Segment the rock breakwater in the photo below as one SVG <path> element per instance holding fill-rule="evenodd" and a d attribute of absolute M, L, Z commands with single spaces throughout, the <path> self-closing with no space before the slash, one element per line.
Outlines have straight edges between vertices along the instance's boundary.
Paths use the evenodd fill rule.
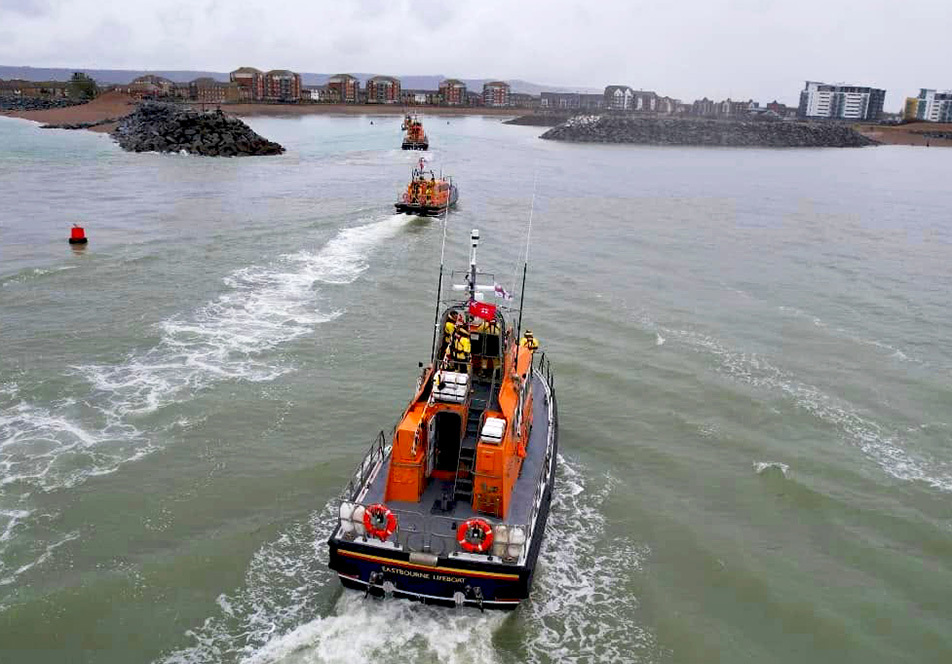
<path fill-rule="evenodd" d="M 701 119 L 680 119 L 636 118 L 617 116 L 577 116 L 541 135 L 542 139 L 576 142 L 619 143 L 654 145 L 761 147 L 861 147 L 879 144 L 847 125 L 835 123 L 770 122 L 758 121 L 724 121 Z"/>
<path fill-rule="evenodd" d="M 45 124 L 40 127 L 42 129 L 63 129 L 72 130 L 89 129 L 105 125 L 119 122 L 119 118 L 114 118 L 110 117 L 105 119 L 89 122 L 61 123 L 51 123 Z"/>
<path fill-rule="evenodd" d="M 202 113 L 171 104 L 153 103 L 142 103 L 137 110 L 121 120 L 117 128 L 111 135 L 123 149 L 136 152 L 183 152 L 205 156 L 251 156 L 276 155 L 284 152 L 284 147 L 260 136 L 239 119 L 227 116 L 220 111 Z"/>
<path fill-rule="evenodd" d="M 25 97 L 0 96 L 0 111 L 33 111 L 55 109 L 81 105 L 88 102 L 64 98 L 56 99 Z"/>
<path fill-rule="evenodd" d="M 521 116 L 504 121 L 503 124 L 516 125 L 554 127 L 567 121 L 571 117 L 567 114 L 545 113 L 534 113 Z"/>

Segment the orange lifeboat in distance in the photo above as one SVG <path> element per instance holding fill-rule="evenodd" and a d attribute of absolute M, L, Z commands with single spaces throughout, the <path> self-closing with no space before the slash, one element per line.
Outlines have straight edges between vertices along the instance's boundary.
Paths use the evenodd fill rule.
<path fill-rule="evenodd" d="M 438 216 L 442 214 L 449 208 L 455 206 L 458 198 L 458 189 L 450 177 L 445 178 L 441 176 L 437 178 L 432 170 L 423 170 L 424 162 L 421 157 L 419 165 L 413 170 L 411 180 L 400 200 L 395 203 L 396 213 L 412 214 L 423 216 Z"/>
<path fill-rule="evenodd" d="M 473 229 L 469 270 L 452 272 L 446 285 L 441 264 L 437 315 L 432 329 L 424 329 L 418 339 L 423 346 L 432 334 L 430 363 L 422 369 L 412 396 L 390 435 L 381 431 L 342 492 L 329 545 L 329 565 L 345 587 L 378 597 L 397 597 L 447 606 L 468 606 L 484 609 L 513 609 L 529 597 L 555 485 L 558 448 L 558 412 L 552 371 L 535 338 L 522 327 L 522 306 L 512 307 L 512 297 L 489 273 L 478 270 L 476 260 L 479 231 Z"/>
<path fill-rule="evenodd" d="M 402 146 L 402 150 L 428 150 L 429 145 L 427 136 L 424 131 L 422 123 L 416 116 L 412 116 L 408 114 L 405 118 L 401 128 L 406 131 Z"/>

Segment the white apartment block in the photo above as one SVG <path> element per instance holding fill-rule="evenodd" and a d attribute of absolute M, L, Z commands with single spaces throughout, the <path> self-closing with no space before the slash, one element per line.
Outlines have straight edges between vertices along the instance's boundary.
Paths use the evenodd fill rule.
<path fill-rule="evenodd" d="M 886 90 L 862 86 L 839 84 L 834 85 L 811 81 L 807 81 L 804 89 L 801 93 L 798 115 L 804 118 L 822 118 L 864 120 L 878 120 L 881 114 Z"/>

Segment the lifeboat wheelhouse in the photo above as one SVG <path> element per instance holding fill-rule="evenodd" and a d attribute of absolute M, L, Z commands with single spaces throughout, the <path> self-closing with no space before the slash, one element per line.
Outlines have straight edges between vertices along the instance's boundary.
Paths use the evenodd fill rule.
<path fill-rule="evenodd" d="M 411 179 L 400 200 L 395 203 L 396 213 L 412 214 L 423 216 L 437 216 L 442 214 L 452 207 L 456 205 L 458 198 L 458 190 L 451 177 L 436 176 L 433 170 L 424 170 L 424 162 L 422 158 L 419 164 L 412 172 Z"/>

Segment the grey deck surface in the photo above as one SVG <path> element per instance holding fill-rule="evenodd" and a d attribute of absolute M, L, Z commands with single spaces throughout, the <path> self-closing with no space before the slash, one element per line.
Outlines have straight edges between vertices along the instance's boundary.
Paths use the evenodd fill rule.
<path fill-rule="evenodd" d="M 528 524 L 535 488 L 542 474 L 547 442 L 549 405 L 544 385 L 538 376 L 533 375 L 532 384 L 534 392 L 533 423 L 521 474 L 514 487 L 509 512 L 503 520 L 481 515 L 491 523 L 504 522 L 512 524 Z M 411 524 L 402 518 L 401 510 L 420 513 L 425 524 L 424 530 L 439 536 L 455 537 L 455 529 L 459 522 L 476 515 L 468 503 L 457 502 L 451 511 L 430 514 L 434 503 L 439 500 L 443 489 L 452 498 L 454 481 L 450 480 L 429 480 L 419 503 L 390 501 L 386 504 L 401 516 L 401 530 L 407 527 L 414 529 L 424 524 Z M 389 466 L 389 457 L 384 467 L 374 480 L 362 502 L 369 504 L 383 501 Z"/>

